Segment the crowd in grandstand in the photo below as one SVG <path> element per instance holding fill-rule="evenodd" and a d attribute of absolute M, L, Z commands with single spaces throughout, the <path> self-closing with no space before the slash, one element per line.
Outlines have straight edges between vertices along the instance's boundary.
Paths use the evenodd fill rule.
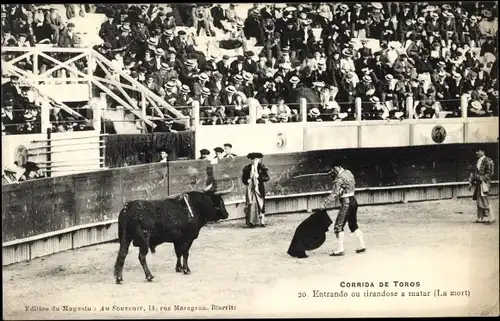
<path fill-rule="evenodd" d="M 436 105 L 450 117 L 460 116 L 460 99 L 463 94 L 469 94 L 468 116 L 498 115 L 497 40 L 497 3 L 473 1 L 434 5 L 423 2 L 346 4 L 338 3 L 254 5 L 243 20 L 236 12 L 234 4 L 224 10 L 219 4 L 103 5 L 77 7 L 81 16 L 90 10 L 105 14 L 107 18 L 98 32 L 104 43 L 96 48 L 111 60 L 114 66 L 142 83 L 173 106 L 188 114 L 194 99 L 200 103 L 202 123 L 208 125 L 248 122 L 248 98 L 255 98 L 260 104 L 257 111 L 258 123 L 300 121 L 298 98 L 305 97 L 309 103 L 307 116 L 310 121 L 350 120 L 355 118 L 355 97 L 362 98 L 362 119 L 398 119 L 406 116 L 406 97 L 413 96 L 416 119 L 435 117 Z M 73 23 L 63 23 L 52 7 L 10 4 L 2 9 L 2 45 L 25 46 L 44 41 L 67 47 L 78 46 L 78 41 L 72 32 Z M 218 35 L 218 48 L 242 51 L 237 57 L 207 55 L 195 46 L 202 31 L 209 36 Z M 368 39 L 380 39 L 380 50 L 372 50 Z M 176 31 L 176 27 L 193 27 L 190 29 Z M 95 74 L 105 78 L 98 67 Z M 75 7 L 66 14 L 76 15 Z"/>

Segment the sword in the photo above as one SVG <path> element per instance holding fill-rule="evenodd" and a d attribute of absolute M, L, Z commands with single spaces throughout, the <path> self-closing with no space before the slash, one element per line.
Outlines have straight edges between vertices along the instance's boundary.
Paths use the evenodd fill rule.
<path fill-rule="evenodd" d="M 302 177 L 319 176 L 327 176 L 331 174 L 330 172 L 326 173 L 319 173 L 305 174 L 294 176 L 293 179 Z"/>

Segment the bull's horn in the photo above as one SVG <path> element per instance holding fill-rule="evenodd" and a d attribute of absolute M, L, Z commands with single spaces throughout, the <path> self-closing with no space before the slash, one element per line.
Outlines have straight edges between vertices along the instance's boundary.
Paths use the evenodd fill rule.
<path fill-rule="evenodd" d="M 217 191 L 213 194 L 220 195 L 224 195 L 228 194 L 234 190 L 234 183 L 231 179 L 231 187 L 229 189 L 218 191 Z"/>
<path fill-rule="evenodd" d="M 210 190 L 212 188 L 213 184 L 212 182 L 211 184 L 207 186 L 204 188 L 203 189 L 204 192 L 206 192 Z"/>

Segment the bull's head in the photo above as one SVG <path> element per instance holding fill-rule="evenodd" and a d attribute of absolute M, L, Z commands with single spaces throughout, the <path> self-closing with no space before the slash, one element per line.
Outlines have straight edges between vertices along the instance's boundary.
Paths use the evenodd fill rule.
<path fill-rule="evenodd" d="M 228 219 L 228 213 L 225 207 L 225 204 L 222 196 L 228 194 L 234 190 L 234 183 L 231 179 L 231 187 L 227 189 L 223 190 L 211 190 L 213 183 L 203 189 L 206 194 L 209 194 L 212 200 L 215 212 L 213 217 L 208 218 L 213 221 L 218 221 L 222 219 Z"/>

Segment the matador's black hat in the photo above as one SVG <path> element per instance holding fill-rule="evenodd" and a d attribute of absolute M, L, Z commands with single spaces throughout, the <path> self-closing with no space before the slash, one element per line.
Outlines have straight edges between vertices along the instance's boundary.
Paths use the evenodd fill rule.
<path fill-rule="evenodd" d="M 247 158 L 252 160 L 258 158 L 263 158 L 263 154 L 258 152 L 252 152 L 247 155 Z"/>

